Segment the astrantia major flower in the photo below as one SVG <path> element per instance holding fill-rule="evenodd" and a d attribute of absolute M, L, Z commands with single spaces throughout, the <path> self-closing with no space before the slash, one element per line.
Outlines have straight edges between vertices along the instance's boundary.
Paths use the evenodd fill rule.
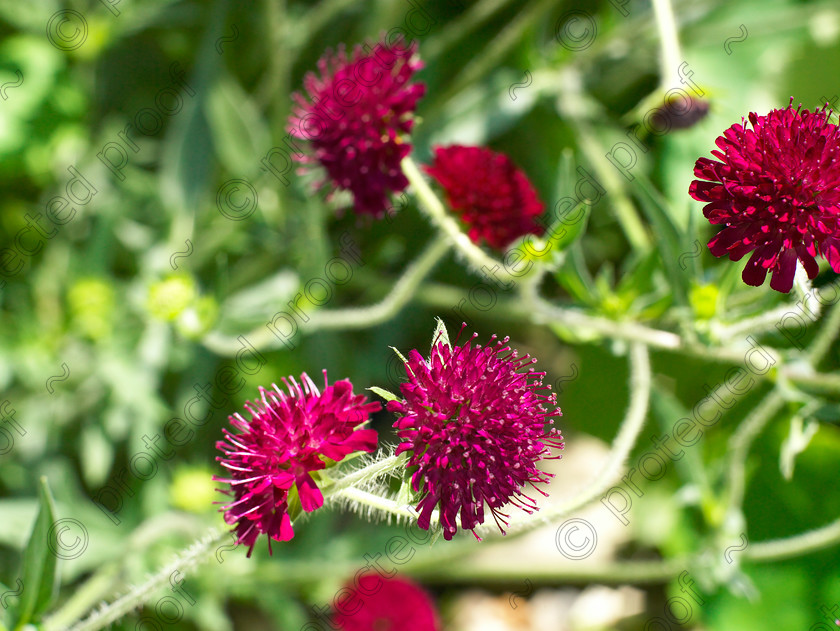
<path fill-rule="evenodd" d="M 499 509 L 510 502 L 529 513 L 537 510 L 534 500 L 521 491 L 526 484 L 545 495 L 535 484 L 546 482 L 553 476 L 538 469 L 537 464 L 542 458 L 560 458 L 551 454 L 551 448 L 562 449 L 564 445 L 559 430 L 553 428 L 547 433 L 544 425 L 554 423 L 553 417 L 561 415 L 560 409 L 549 411 L 556 403 L 556 395 L 540 393 L 551 388 L 541 383 L 546 373 L 521 370 L 537 361 L 528 355 L 522 358 L 507 345 L 508 336 L 499 341 L 494 334 L 485 348 L 473 342 L 477 334 L 461 346 L 451 347 L 443 329 L 433 344 L 430 359 L 424 359 L 416 349 L 410 352 L 406 365 L 408 381 L 400 385 L 403 400 L 390 400 L 386 408 L 400 417 L 394 424 L 401 442 L 396 453 L 409 452 L 408 467 L 416 467 L 411 479 L 413 491 L 420 493 L 418 526 L 428 530 L 433 510 L 438 507 L 444 538 L 450 540 L 456 532 L 459 514 L 461 528 L 471 530 L 484 522 L 486 504 L 503 534 L 507 516 Z"/>
<path fill-rule="evenodd" d="M 725 226 L 708 244 L 712 254 L 719 257 L 725 255 L 736 261 L 753 252 L 743 273 L 743 281 L 755 287 L 764 283 L 768 271 L 772 272 L 770 287 L 781 292 L 790 292 L 798 259 L 812 280 L 818 273 L 817 255 L 825 257 L 835 272 L 840 272 L 840 165 L 837 161 L 840 148 L 837 125 L 829 123 L 826 108 L 813 112 L 792 107 L 792 100 L 787 108 L 773 110 L 765 116 L 749 113 L 750 130 L 744 121 L 729 128 L 715 141 L 719 149 L 711 152 L 718 160 L 703 158 L 697 160 L 689 193 L 695 199 L 706 203 L 704 214 L 711 223 Z"/>
<path fill-rule="evenodd" d="M 317 62 L 321 77 L 309 72 L 303 81 L 308 99 L 297 93 L 293 95 L 296 104 L 290 117 L 288 130 L 292 136 L 309 140 L 313 150 L 311 155 L 296 155 L 297 160 L 305 164 L 320 164 L 326 171 L 328 178 L 316 184 L 316 188 L 345 189 L 353 194 L 356 212 L 382 217 L 387 207 L 390 195 L 404 190 L 409 184 L 400 167 L 400 161 L 412 151 L 407 136 L 412 128 L 414 111 L 425 90 L 425 84 L 409 83 L 414 73 L 422 67 L 422 62 L 416 57 L 417 43 L 406 45 L 400 39 L 392 45 L 381 43 L 367 53 L 358 45 L 349 59 L 342 46 L 335 55 L 330 50 Z"/>
<path fill-rule="evenodd" d="M 222 508 L 227 524 L 234 524 L 238 542 L 249 546 L 249 557 L 259 535 L 265 532 L 269 537 L 269 549 L 271 553 L 271 540 L 288 541 L 294 536 L 289 513 L 290 492 L 294 492 L 303 511 L 311 512 L 323 505 L 324 498 L 311 474 L 326 467 L 326 460 L 339 461 L 352 452 L 360 451 L 371 452 L 376 448 L 377 436 L 375 429 L 356 429 L 368 420 L 370 414 L 381 409 L 381 403 L 367 402 L 365 395 L 354 395 L 350 381 L 344 379 L 329 386 L 325 369 L 323 392 L 319 390 L 306 373 L 301 376 L 301 385 L 292 377 L 282 380 L 288 390 L 288 395 L 273 384 L 274 391 L 258 388 L 262 399 L 244 404 L 252 418 L 248 421 L 238 413 L 228 418 L 239 433 L 235 434 L 224 428 L 225 440 L 217 442 L 216 447 L 225 454 L 216 458 L 230 472 L 229 477 L 214 476 L 215 480 L 229 484 L 233 500 Z"/>
<path fill-rule="evenodd" d="M 354 579 L 354 585 L 348 585 L 345 589 L 354 592 L 361 592 L 361 606 L 356 608 L 344 607 L 339 606 L 335 616 L 336 627 L 344 631 L 438 631 L 442 628 L 439 617 L 430 597 L 419 585 L 407 578 L 398 577 L 382 580 L 376 572 L 371 572 Z"/>
<path fill-rule="evenodd" d="M 468 226 L 468 235 L 473 242 L 478 243 L 483 239 L 492 247 L 502 249 L 515 239 L 526 234 L 542 235 L 543 229 L 534 219 L 544 211 L 544 206 L 527 177 L 506 155 L 481 147 L 453 145 L 448 147 L 435 147 L 435 160 L 431 166 L 424 166 L 424 170 L 436 180 L 444 190 L 450 206 Z"/>

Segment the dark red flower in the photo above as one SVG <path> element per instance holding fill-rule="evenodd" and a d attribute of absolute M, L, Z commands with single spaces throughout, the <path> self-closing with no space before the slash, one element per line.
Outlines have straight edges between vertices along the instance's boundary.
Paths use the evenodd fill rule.
<path fill-rule="evenodd" d="M 407 578 L 399 577 L 383 580 L 374 572 L 360 575 L 355 585 L 348 585 L 346 589 L 359 592 L 359 583 L 366 593 L 370 589 L 371 595 L 359 596 L 359 600 L 347 599 L 346 614 L 340 607 L 335 616 L 335 622 L 342 631 L 440 631 L 441 625 L 438 614 L 430 597 L 420 586 Z M 372 587 L 373 582 L 378 583 L 378 587 Z"/>
<path fill-rule="evenodd" d="M 368 420 L 370 414 L 381 409 L 379 402 L 366 403 L 365 395 L 354 395 L 349 380 L 341 380 L 332 385 L 328 384 L 325 369 L 323 393 L 304 372 L 301 377 L 302 386 L 292 377 L 282 379 L 288 390 L 288 395 L 273 384 L 274 390 L 259 389 L 261 401 L 246 403 L 244 407 L 253 416 L 249 422 L 238 413 L 229 417 L 231 424 L 241 432 L 236 435 L 223 428 L 226 440 L 217 442 L 216 447 L 226 455 L 215 458 L 231 472 L 229 478 L 214 476 L 215 480 L 229 484 L 232 488 L 226 493 L 235 499 L 222 508 L 227 524 L 235 524 L 239 543 L 248 545 L 250 557 L 259 534 L 266 533 L 272 540 L 289 541 L 294 535 L 288 510 L 289 493 L 294 489 L 304 511 L 311 512 L 323 505 L 324 499 L 311 473 L 327 467 L 326 459 L 338 462 L 354 451 L 372 452 L 376 447 L 378 437 L 374 429 L 355 429 Z"/>
<path fill-rule="evenodd" d="M 473 242 L 479 243 L 482 238 L 492 247 L 502 249 L 518 237 L 528 234 L 542 235 L 543 229 L 534 219 L 544 211 L 544 206 L 525 174 L 515 166 L 507 156 L 483 147 L 454 146 L 436 147 L 434 163 L 430 166 L 423 166 L 424 170 L 436 180 L 445 191 L 449 205 L 469 227 L 468 235 Z"/>
<path fill-rule="evenodd" d="M 690 128 L 707 116 L 710 108 L 709 102 L 689 95 L 684 101 L 681 97 L 667 98 L 662 106 L 653 111 L 650 123 L 654 131 L 664 127 L 665 132 L 675 129 L 679 130 Z M 689 103 L 687 107 L 682 106 L 685 102 Z"/>
<path fill-rule="evenodd" d="M 770 287 L 781 292 L 790 292 L 798 259 L 812 280 L 818 273 L 817 255 L 825 257 L 835 272 L 840 272 L 840 165 L 837 161 L 839 143 L 837 125 L 829 123 L 825 108 L 814 112 L 792 108 L 792 101 L 786 109 L 775 109 L 765 116 L 748 115 L 753 129 L 748 129 L 744 121 L 729 128 L 715 141 L 720 150 L 711 152 L 719 161 L 702 158 L 697 160 L 693 174 L 699 179 L 691 183 L 689 193 L 695 200 L 707 202 L 703 212 L 711 223 L 726 225 L 708 244 L 713 255 L 739 261 L 748 251 L 753 253 L 743 272 L 743 281 L 756 287 L 764 283 L 768 270 L 772 272 Z"/>
<path fill-rule="evenodd" d="M 356 212 L 383 216 L 391 193 L 401 192 L 409 184 L 400 167 L 401 160 L 411 152 L 411 145 L 406 139 L 413 126 L 413 113 L 425 90 L 425 84 L 409 83 L 414 73 L 424 65 L 415 56 L 417 48 L 415 41 L 406 46 L 401 39 L 393 45 L 381 43 L 367 53 L 358 45 L 349 60 L 342 45 L 335 56 L 330 50 L 317 62 L 321 77 L 309 72 L 304 79 L 308 100 L 299 93 L 293 95 L 296 105 L 293 109 L 288 130 L 292 136 L 309 140 L 313 149 L 312 155 L 301 156 L 296 153 L 296 159 L 305 164 L 319 163 L 326 171 L 329 178 L 316 184 L 316 189 L 330 184 L 330 190 L 345 189 L 353 194 Z"/>
<path fill-rule="evenodd" d="M 484 522 L 484 507 L 486 503 L 502 533 L 507 515 L 498 510 L 509 502 L 530 513 L 537 509 L 533 499 L 520 491 L 527 483 L 543 494 L 534 484 L 548 481 L 552 475 L 538 470 L 539 459 L 552 457 L 550 447 L 563 449 L 562 435 L 555 429 L 545 432 L 544 424 L 553 424 L 553 417 L 562 415 L 559 409 L 549 413 L 543 404 L 556 405 L 556 394 L 539 394 L 539 390 L 550 390 L 550 385 L 541 385 L 545 372 L 519 371 L 537 361 L 528 355 L 522 358 L 507 345 L 508 337 L 494 343 L 495 334 L 487 347 L 472 346 L 476 334 L 465 344 L 451 348 L 447 341 L 439 340 L 433 345 L 430 360 L 425 360 L 416 349 L 410 352 L 406 365 L 408 382 L 400 385 L 403 400 L 388 401 L 387 410 L 401 417 L 393 424 L 402 441 L 396 453 L 410 452 L 409 467 L 417 467 L 411 478 L 413 490 L 420 493 L 418 526 L 428 530 L 433 510 L 439 505 L 444 538 L 450 540 L 457 530 L 456 522 L 459 512 L 461 528 L 471 530 Z"/>

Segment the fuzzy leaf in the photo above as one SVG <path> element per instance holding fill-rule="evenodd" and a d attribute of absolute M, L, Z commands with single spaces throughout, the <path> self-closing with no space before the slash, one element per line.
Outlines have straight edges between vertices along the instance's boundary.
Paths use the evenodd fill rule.
<path fill-rule="evenodd" d="M 404 363 L 408 363 L 408 361 L 401 353 L 396 347 L 390 346 L 392 347 L 390 347 L 403 362 Z"/>
<path fill-rule="evenodd" d="M 373 386 L 365 389 L 373 392 L 388 401 L 399 400 L 398 396 L 385 389 Z"/>
<path fill-rule="evenodd" d="M 438 341 L 442 342 L 446 346 L 451 349 L 451 344 L 449 338 L 447 330 L 443 321 L 441 318 L 437 317 L 436 319 L 437 323 L 433 336 L 432 345 L 432 349 Z"/>
<path fill-rule="evenodd" d="M 411 486 L 411 475 L 407 474 L 403 477 L 396 499 L 397 503 L 407 506 L 412 503 L 413 492 Z"/>

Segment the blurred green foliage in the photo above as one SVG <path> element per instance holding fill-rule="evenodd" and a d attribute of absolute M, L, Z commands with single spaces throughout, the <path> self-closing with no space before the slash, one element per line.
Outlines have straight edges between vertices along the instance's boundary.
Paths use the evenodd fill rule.
<path fill-rule="evenodd" d="M 0 387 L 25 431 L 0 458 L 0 586 L 13 586 L 38 507 L 39 475 L 48 478 L 57 514 L 84 523 L 91 542 L 82 556 L 60 564 L 59 606 L 90 587 L 89 606 L 139 582 L 207 528 L 221 523 L 207 480 L 217 470 L 214 447 L 228 418 L 263 385 L 303 371 L 396 390 L 390 347 L 425 350 L 437 314 L 455 331 L 461 323 L 452 310 L 478 280 L 450 255 L 396 317 L 365 330 L 306 333 L 287 346 L 259 350 L 266 363 L 251 375 L 236 356 L 213 351 L 212 335 L 242 335 L 264 326 L 339 251 L 340 235 L 349 234 L 363 261 L 323 309 L 370 304 L 380 299 L 435 234 L 412 202 L 390 222 L 357 220 L 340 195 L 330 203 L 309 190 L 314 176 L 289 174 L 289 187 L 261 168 L 261 159 L 284 139 L 292 95 L 326 49 L 367 41 L 404 22 L 409 2 L 162 0 L 108 3 L 0 0 L 0 85 L 25 78 L 0 101 L 0 230 L 4 248 L 57 196 L 82 197 L 82 188 L 67 189 L 74 167 L 97 191 L 10 276 L 0 293 Z M 610 318 L 655 321 L 661 328 L 761 314 L 781 304 L 784 296 L 740 283 L 740 265 L 712 259 L 705 247 L 680 270 L 675 259 L 713 234 L 687 192 L 695 159 L 710 152 L 715 136 L 748 114 L 785 106 L 790 95 L 810 109 L 837 96 L 832 71 L 840 60 L 840 14 L 834 2 L 781 0 L 675 1 L 684 53 L 712 107 L 708 117 L 691 129 L 642 138 L 633 180 L 611 185 L 543 292 Z M 597 159 L 623 140 L 642 103 L 659 104 L 659 39 L 648 2 L 631 1 L 627 18 L 611 3 L 480 0 L 466 3 L 419 3 L 434 21 L 418 38 L 428 92 L 418 110 L 414 158 L 426 162 L 436 143 L 485 144 L 507 153 L 529 175 L 549 208 L 573 191 L 579 165 L 604 182 L 613 166 Z M 367 553 L 380 550 L 394 530 L 339 511 L 316 512 L 271 559 L 261 544 L 249 561 L 240 550 L 226 551 L 187 580 L 197 601 L 171 629 L 299 629 L 311 603 L 326 603 Z M 515 293 L 500 292 L 495 309 L 466 311 L 482 341 L 492 333 L 511 335 L 513 346 L 538 357 L 552 384 L 575 363 L 581 374 L 559 396 L 568 451 L 583 433 L 611 442 L 629 397 L 622 344 L 603 343 L 556 322 L 550 329 L 522 319 Z M 824 419 L 788 481 L 779 471 L 779 452 L 797 407 L 793 403 L 758 440 L 749 463 L 745 512 L 750 542 L 793 535 L 829 522 L 840 514 L 840 494 L 835 492 L 840 446 L 836 415 Z M 745 566 L 761 598 L 752 602 L 721 589 L 712 592 L 692 623 L 715 631 L 806 628 L 824 619 L 818 608 L 840 602 L 837 549 L 781 563 Z M 709 531 L 708 512 L 677 492 L 700 483 L 696 467 L 675 466 L 634 507 L 635 514 L 674 525 L 655 536 L 634 518 L 627 558 L 691 554 Z M 146 481 L 131 480 L 115 522 L 92 502 L 164 428 L 208 382 L 219 408 L 199 403 L 193 412 L 208 421 Z M 722 382 L 728 366 L 657 351 L 655 405 L 648 422 L 667 427 L 705 395 L 702 385 Z M 701 471 L 718 485 L 732 430 L 768 388 L 757 387 L 693 449 Z M 589 11 L 599 26 L 593 46 L 577 52 L 558 45 L 556 27 L 570 11 Z M 252 183 L 259 202 L 254 213 L 237 222 L 219 212 L 217 191 L 233 178 Z M 63 51 L 44 34 L 52 15 L 68 7 L 84 17 L 86 36 L 77 48 Z M 649 250 L 634 249 L 617 222 L 615 209 L 625 203 L 638 214 L 652 240 Z M 647 587 L 649 614 L 627 621 L 622 629 L 640 629 L 679 588 L 655 583 Z M 217 385 L 222 370 L 234 370 L 243 388 L 230 395 Z M 462 587 L 442 580 L 432 587 L 445 605 Z M 388 414 L 374 419 L 383 442 L 394 442 Z M 725 53 L 723 46 L 744 24 L 750 35 Z M 516 589 L 521 580 L 493 582 L 493 590 Z M 528 69 L 535 81 L 509 95 Z M 832 351 L 821 371 L 837 370 L 838 356 Z M 131 615 L 114 628 L 133 629 L 138 618 Z M 787 345 L 781 335 L 768 334 L 767 344 Z M 129 124 L 134 148 L 120 136 Z"/>

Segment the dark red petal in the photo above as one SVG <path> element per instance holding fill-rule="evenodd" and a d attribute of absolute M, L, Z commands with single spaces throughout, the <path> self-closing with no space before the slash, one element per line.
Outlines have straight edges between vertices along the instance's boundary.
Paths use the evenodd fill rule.
<path fill-rule="evenodd" d="M 770 286 L 777 291 L 787 293 L 791 290 L 793 283 L 796 269 L 797 259 L 795 252 L 787 249 L 781 256 L 772 274 Z"/>

